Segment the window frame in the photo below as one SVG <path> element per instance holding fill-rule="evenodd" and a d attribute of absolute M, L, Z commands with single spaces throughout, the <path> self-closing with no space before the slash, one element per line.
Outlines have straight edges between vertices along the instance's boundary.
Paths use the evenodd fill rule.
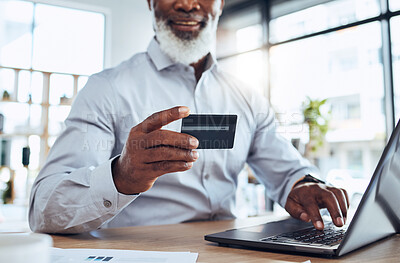
<path fill-rule="evenodd" d="M 270 32 L 269 25 L 272 19 L 271 14 L 272 4 L 285 2 L 286 0 L 265 1 L 261 0 L 250 0 L 243 1 L 225 8 L 221 19 L 225 16 L 240 13 L 243 9 L 252 7 L 258 5 L 262 13 L 263 39 L 262 46 L 255 49 L 237 53 L 222 57 L 217 57 L 218 61 L 258 50 L 265 51 L 267 59 L 267 76 L 268 76 L 264 93 L 270 101 L 271 95 L 271 73 L 270 50 L 272 47 L 287 43 L 322 35 L 353 27 L 378 21 L 381 25 L 382 33 L 382 51 L 384 78 L 384 99 L 386 131 L 386 141 L 388 140 L 396 124 L 395 118 L 394 89 L 393 76 L 392 49 L 390 19 L 400 15 L 400 10 L 393 12 L 389 9 L 389 0 L 380 0 L 381 11 L 379 15 L 366 19 L 344 25 L 331 28 L 321 31 L 308 34 L 298 37 L 286 40 L 281 42 L 271 43 L 269 33 Z M 274 202 L 266 196 L 265 204 L 267 212 L 274 210 Z M 315 5 L 330 1 L 336 0 L 315 0 Z M 301 10 L 293 10 L 290 12 L 281 15 L 285 15 Z M 310 3 L 307 8 L 312 6 Z"/>
<path fill-rule="evenodd" d="M 103 62 L 104 68 L 111 67 L 112 43 L 112 15 L 111 9 L 104 7 L 82 3 L 72 1 L 56 0 L 18 0 L 25 2 L 31 2 L 35 4 L 44 4 L 59 7 L 74 9 L 84 11 L 100 13 L 104 16 L 104 55 Z"/>
<path fill-rule="evenodd" d="M 16 97 L 17 96 L 18 92 L 19 81 L 17 79 L 21 71 L 30 71 L 30 74 L 37 73 L 43 74 L 43 80 L 42 103 L 32 103 L 19 101 L 17 98 L 12 97 L 8 103 L 14 103 L 40 105 L 42 110 L 41 117 L 42 121 L 40 125 L 42 132 L 12 133 L 6 133 L 2 135 L 2 137 L 9 138 L 24 138 L 28 140 L 29 136 L 34 135 L 40 136 L 40 145 L 39 170 L 43 167 L 45 160 L 50 149 L 49 139 L 55 135 L 49 133 L 49 113 L 50 107 L 57 106 L 55 107 L 69 105 L 70 106 L 71 102 L 61 103 L 53 105 L 49 103 L 50 87 L 50 78 L 52 74 L 58 74 L 72 76 L 73 78 L 73 99 L 76 95 L 79 88 L 79 81 L 81 77 L 89 77 L 86 75 L 82 75 L 73 73 L 57 72 L 53 71 L 49 72 L 32 68 L 32 60 L 30 66 L 27 68 L 19 68 L 4 66 L 0 65 L 0 69 L 9 69 L 14 71 L 15 76 L 15 80 L 13 84 L 13 88 Z M 15 0 L 20 2 L 31 3 L 33 4 L 33 12 L 35 12 L 36 5 L 37 4 L 42 4 L 51 6 L 67 8 L 82 11 L 93 12 L 98 13 L 104 16 L 104 38 L 103 42 L 104 46 L 103 55 L 103 68 L 111 67 L 111 10 L 107 8 L 89 5 L 75 2 L 71 2 L 60 0 Z M 32 19 L 32 39 L 33 35 L 35 17 L 34 13 Z M 33 46 L 33 38 L 31 44 Z"/>
<path fill-rule="evenodd" d="M 395 113 L 394 91 L 393 74 L 392 48 L 391 35 L 390 19 L 397 16 L 400 16 L 400 10 L 394 12 L 389 9 L 389 0 L 380 0 L 381 11 L 379 15 L 369 18 L 347 24 L 308 34 L 282 41 L 271 43 L 269 35 L 270 30 L 269 26 L 271 19 L 271 9 L 273 4 L 285 2 L 287 0 L 277 1 L 272 1 L 251 0 L 249 1 L 244 1 L 228 7 L 224 9 L 223 16 L 228 16 L 233 13 L 237 14 L 243 9 L 257 5 L 260 7 L 262 14 L 263 36 L 263 45 L 258 48 L 240 53 L 240 52 L 231 55 L 217 58 L 220 60 L 258 50 L 263 50 L 267 53 L 268 62 L 267 60 L 268 76 L 271 76 L 270 71 L 271 66 L 269 59 L 270 49 L 275 46 L 326 34 L 353 27 L 379 21 L 382 29 L 382 52 L 384 76 L 384 93 L 385 107 L 386 129 L 386 139 L 387 141 L 396 124 Z M 268 79 L 265 92 L 267 98 L 270 98 L 271 83 L 269 77 Z M 328 1 L 315 0 L 315 5 Z M 292 10 L 293 13 L 301 10 Z M 288 12 L 283 15 L 289 14 Z"/>

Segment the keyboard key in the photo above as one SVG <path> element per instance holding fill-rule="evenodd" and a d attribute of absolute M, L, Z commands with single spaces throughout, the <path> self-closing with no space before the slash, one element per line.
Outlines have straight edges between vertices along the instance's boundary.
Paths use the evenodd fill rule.
<path fill-rule="evenodd" d="M 339 244 L 343 238 L 345 233 L 346 229 L 338 229 L 334 227 L 332 223 L 327 224 L 324 230 L 317 230 L 313 227 L 289 233 L 285 233 L 271 237 L 261 239 L 261 241 L 272 242 L 284 243 L 289 244 L 301 244 L 305 245 L 309 244 L 319 246 L 324 245 L 333 246 Z"/>

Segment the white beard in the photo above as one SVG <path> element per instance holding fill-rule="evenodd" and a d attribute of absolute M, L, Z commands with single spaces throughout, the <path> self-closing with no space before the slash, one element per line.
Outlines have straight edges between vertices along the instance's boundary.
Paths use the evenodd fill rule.
<path fill-rule="evenodd" d="M 171 58 L 176 63 L 181 63 L 187 65 L 197 62 L 208 54 L 214 52 L 216 33 L 216 31 L 219 18 L 217 15 L 214 20 L 210 17 L 205 27 L 200 31 L 198 36 L 191 40 L 182 39 L 175 35 L 172 30 L 165 21 L 156 19 L 153 11 L 153 22 L 156 35 L 161 50 Z"/>

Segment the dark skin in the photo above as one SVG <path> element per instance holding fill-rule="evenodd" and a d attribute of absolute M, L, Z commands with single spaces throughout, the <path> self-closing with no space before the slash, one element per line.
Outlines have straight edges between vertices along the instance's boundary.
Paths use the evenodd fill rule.
<path fill-rule="evenodd" d="M 176 120 L 183 118 L 189 115 L 189 108 L 185 107 L 174 107 L 174 108 L 153 114 L 141 123 L 131 129 L 127 140 L 120 156 L 114 163 L 112 171 L 115 185 L 119 192 L 128 195 L 141 193 L 150 189 L 159 176 L 168 173 L 185 171 L 190 169 L 198 158 L 198 152 L 193 150 L 198 147 L 198 140 L 194 137 L 185 134 L 160 129 L 165 125 Z"/>
<path fill-rule="evenodd" d="M 206 0 L 147 0 L 148 4 L 150 10 L 154 10 L 155 16 L 159 19 L 166 21 L 176 35 L 186 39 L 192 39 L 198 35 L 201 29 L 205 27 L 206 23 L 210 23 L 209 19 L 214 19 L 222 14 L 222 10 L 224 5 L 224 1 Z M 198 82 L 202 74 L 204 71 L 207 60 L 206 56 L 197 62 L 191 64 L 195 71 L 195 77 Z"/>
<path fill-rule="evenodd" d="M 189 115 L 189 108 L 182 106 L 155 113 L 139 124 L 132 128 L 120 157 L 113 162 L 112 172 L 115 185 L 119 192 L 125 194 L 137 194 L 149 190 L 160 176 L 169 173 L 186 171 L 192 168 L 193 164 L 199 156 L 196 150 L 198 143 L 197 139 L 189 135 L 160 129 L 165 125 Z M 324 227 L 319 208 L 327 208 L 332 218 L 333 223 L 337 226 L 343 226 L 346 220 L 349 203 L 347 194 L 345 190 L 318 183 L 299 183 L 290 191 L 285 208 L 291 216 L 306 222 L 312 221 L 316 229 L 322 230 Z M 157 19 L 163 19 L 176 35 L 183 39 L 190 39 L 196 37 L 209 20 L 221 15 L 224 3 L 220 0 L 147 0 L 150 10 L 153 10 Z M 207 55 L 197 62 L 190 65 L 195 69 L 195 76 L 198 82 L 205 69 Z"/>
<path fill-rule="evenodd" d="M 195 77 L 197 82 L 199 81 L 202 75 L 205 70 L 205 68 L 207 61 L 207 57 L 203 58 L 198 62 L 190 65 L 195 69 Z"/>
<path fill-rule="evenodd" d="M 320 183 L 301 183 L 296 185 L 289 194 L 285 207 L 286 211 L 293 217 L 301 220 L 307 222 L 311 221 L 316 229 L 321 230 L 325 227 L 319 211 L 320 208 L 327 208 L 335 225 L 340 227 L 344 225 L 347 219 L 347 211 L 349 207 L 349 201 L 347 193 L 344 189 L 330 187 Z"/>

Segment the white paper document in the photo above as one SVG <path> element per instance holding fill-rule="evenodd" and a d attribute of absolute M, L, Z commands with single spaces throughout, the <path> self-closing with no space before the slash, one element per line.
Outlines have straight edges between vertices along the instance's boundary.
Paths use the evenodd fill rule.
<path fill-rule="evenodd" d="M 170 252 L 148 251 L 126 250 L 102 249 L 69 249 L 51 248 L 51 261 L 52 263 L 93 262 L 105 262 L 116 263 L 120 262 L 127 263 L 195 263 L 199 253 L 183 252 Z"/>

